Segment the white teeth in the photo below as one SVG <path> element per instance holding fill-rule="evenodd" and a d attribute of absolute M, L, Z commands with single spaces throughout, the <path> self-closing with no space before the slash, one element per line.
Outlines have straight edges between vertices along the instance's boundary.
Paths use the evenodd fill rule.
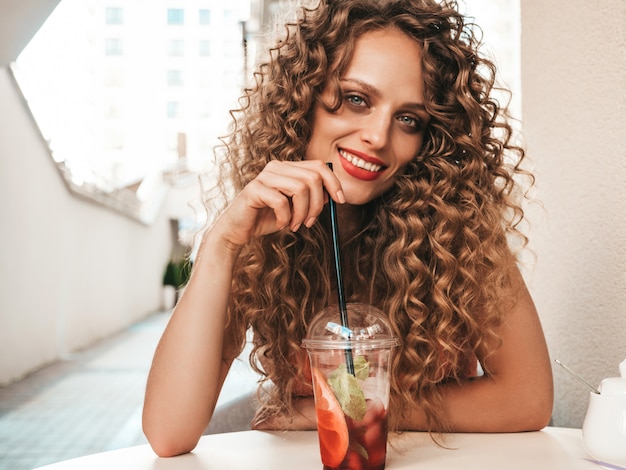
<path fill-rule="evenodd" d="M 377 172 L 381 170 L 382 166 L 370 162 L 366 162 L 366 161 L 351 154 L 343 150 L 340 150 L 340 154 L 348 161 L 357 167 L 371 172 Z"/>

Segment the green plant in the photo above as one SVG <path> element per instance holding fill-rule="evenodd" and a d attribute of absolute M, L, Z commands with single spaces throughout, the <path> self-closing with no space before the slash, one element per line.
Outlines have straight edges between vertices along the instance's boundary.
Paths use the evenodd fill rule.
<path fill-rule="evenodd" d="M 182 288 L 188 282 L 191 272 L 192 262 L 186 258 L 179 261 L 170 260 L 167 265 L 163 277 L 163 285 L 170 285 L 177 289 Z"/>

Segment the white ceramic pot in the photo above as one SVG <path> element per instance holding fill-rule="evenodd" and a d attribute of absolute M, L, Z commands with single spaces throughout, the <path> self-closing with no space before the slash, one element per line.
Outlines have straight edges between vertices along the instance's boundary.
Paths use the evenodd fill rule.
<path fill-rule="evenodd" d="M 585 447 L 591 456 L 598 460 L 612 464 L 626 467 L 626 378 L 624 372 L 626 368 L 626 360 L 620 364 L 621 377 L 615 377 L 604 379 L 601 383 L 599 388 L 600 394 L 590 392 L 590 399 L 582 430 L 583 442 Z"/>

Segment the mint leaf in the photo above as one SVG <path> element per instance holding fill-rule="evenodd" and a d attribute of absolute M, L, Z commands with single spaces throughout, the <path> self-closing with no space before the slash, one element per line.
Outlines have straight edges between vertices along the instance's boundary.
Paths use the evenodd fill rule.
<path fill-rule="evenodd" d="M 356 356 L 354 360 L 355 375 L 348 373 L 347 368 L 345 364 L 340 365 L 336 370 L 329 374 L 328 379 L 328 383 L 335 395 L 345 415 L 357 421 L 362 420 L 366 412 L 366 403 L 364 394 L 360 382 L 369 376 L 369 364 L 363 356 Z"/>
<path fill-rule="evenodd" d="M 364 356 L 357 356 L 353 357 L 354 375 L 356 378 L 362 381 L 369 377 L 369 364 Z M 329 375 L 329 377 L 334 374 L 347 372 L 347 364 L 340 364 L 338 368 Z"/>
<path fill-rule="evenodd" d="M 362 445 L 355 441 L 355 442 L 352 443 L 351 448 L 366 460 L 369 460 L 369 455 L 367 449 Z"/>
<path fill-rule="evenodd" d="M 367 379 L 369 376 L 369 364 L 364 356 L 357 356 L 353 358 L 354 369 L 355 373 L 355 377 L 361 381 Z"/>

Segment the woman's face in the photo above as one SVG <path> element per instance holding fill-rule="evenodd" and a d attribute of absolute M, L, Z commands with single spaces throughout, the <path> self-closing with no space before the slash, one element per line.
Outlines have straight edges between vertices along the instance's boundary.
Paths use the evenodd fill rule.
<path fill-rule="evenodd" d="M 340 77 L 341 97 L 341 107 L 335 112 L 330 112 L 321 104 L 315 104 L 312 135 L 306 151 L 306 160 L 317 159 L 333 163 L 334 171 L 341 182 L 347 202 L 351 204 L 365 204 L 380 195 L 392 186 L 394 179 L 418 153 L 422 145 L 425 127 L 430 119 L 424 108 L 423 80 L 421 62 L 421 46 L 407 35 L 395 28 L 366 33 L 356 41 L 353 57 L 344 75 Z M 328 88 L 321 94 L 321 101 L 330 105 L 333 101 L 332 91 Z"/>

